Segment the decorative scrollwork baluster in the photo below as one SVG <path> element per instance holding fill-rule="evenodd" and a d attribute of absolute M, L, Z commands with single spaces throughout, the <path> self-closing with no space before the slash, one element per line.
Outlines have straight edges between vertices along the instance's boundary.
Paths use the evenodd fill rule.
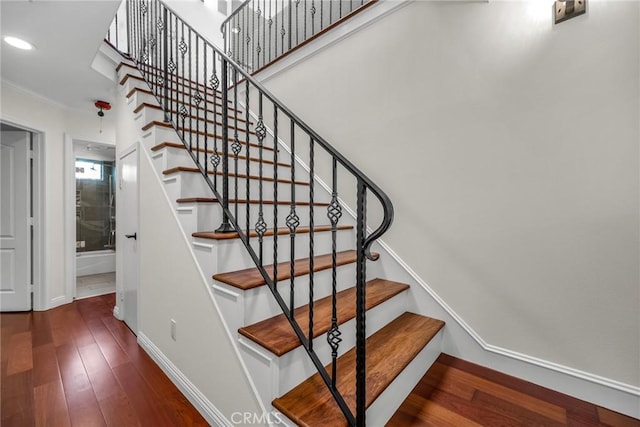
<path fill-rule="evenodd" d="M 332 238 L 332 250 L 331 254 L 332 260 L 332 310 L 331 327 L 327 335 L 327 339 L 332 349 L 332 386 L 336 388 L 337 370 L 337 353 L 339 345 L 341 341 L 337 315 L 337 225 L 342 215 L 342 207 L 339 202 L 337 191 L 337 161 L 333 157 L 333 172 L 332 195 L 330 203 L 327 209 L 327 215 L 330 221 Z"/>

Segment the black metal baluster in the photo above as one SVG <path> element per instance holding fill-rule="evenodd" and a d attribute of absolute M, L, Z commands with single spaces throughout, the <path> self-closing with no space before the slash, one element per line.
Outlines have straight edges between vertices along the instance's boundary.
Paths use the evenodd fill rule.
<path fill-rule="evenodd" d="M 204 126 L 204 141 L 203 154 L 204 172 L 206 177 L 208 177 L 208 163 L 207 159 L 208 155 L 208 108 L 208 94 L 209 90 L 207 84 L 208 79 L 207 66 L 207 61 L 208 57 L 207 53 L 208 51 L 206 42 L 203 41 L 203 72 L 202 76 L 203 80 L 203 87 L 205 92 L 204 103 L 204 110 L 203 114 Z M 212 101 L 214 104 L 217 100 L 215 90 L 212 90 L 213 97 Z M 214 121 L 215 123 L 215 116 Z"/>
<path fill-rule="evenodd" d="M 277 232 L 278 228 L 278 153 L 278 106 L 273 103 L 274 111 L 274 125 L 273 168 L 274 172 L 273 176 L 274 182 L 273 208 L 274 214 L 274 234 L 273 247 L 274 251 L 273 258 L 273 275 L 274 288 L 277 292 L 278 276 L 277 278 L 278 266 L 277 262 L 278 258 L 278 236 Z"/>
<path fill-rule="evenodd" d="M 304 0 L 304 40 L 306 40 L 307 36 L 307 0 Z"/>
<path fill-rule="evenodd" d="M 164 85 L 164 98 L 165 122 L 171 122 L 171 116 L 169 102 L 169 67 L 168 54 L 169 32 L 167 26 L 168 18 L 167 8 L 163 5 L 162 9 L 163 21 L 164 22 L 163 27 L 164 31 L 163 44 L 164 66 L 163 65 Z"/>
<path fill-rule="evenodd" d="M 296 18 L 295 17 L 296 33 L 296 43 L 295 41 L 296 46 L 298 45 L 299 41 L 299 6 L 300 0 L 295 0 L 296 10 L 296 14 L 295 12 Z"/>
<path fill-rule="evenodd" d="M 293 316 L 295 305 L 294 297 L 295 291 L 295 271 L 294 267 L 295 255 L 295 233 L 300 223 L 299 218 L 296 212 L 295 194 L 296 190 L 295 183 L 295 128 L 293 120 L 290 119 L 290 141 L 291 154 L 290 159 L 291 163 L 290 167 L 291 171 L 291 199 L 290 212 L 286 219 L 286 224 L 290 232 L 290 273 L 291 277 L 290 284 L 290 310 Z"/>
<path fill-rule="evenodd" d="M 284 4 L 285 0 L 282 0 L 282 12 L 283 12 L 281 20 L 281 27 L 280 31 L 281 39 L 281 54 L 284 54 L 285 50 L 285 45 L 284 36 L 286 35 L 285 24 L 284 10 L 285 8 Z"/>
<path fill-rule="evenodd" d="M 143 31 L 142 21 L 143 17 L 142 15 L 142 11 L 145 6 L 144 1 L 141 1 L 137 10 L 137 26 L 140 31 L 138 33 L 138 48 L 136 53 L 137 55 L 138 65 L 140 69 L 144 72 L 143 56 L 144 52 Z"/>
<path fill-rule="evenodd" d="M 192 68 L 193 64 L 192 57 L 192 51 L 193 45 L 191 28 L 188 28 L 188 41 L 187 45 L 189 46 L 188 54 L 188 79 L 183 79 L 182 86 L 182 91 L 187 92 L 187 86 L 188 84 L 189 114 L 188 116 L 189 120 L 189 125 L 188 129 L 189 135 L 189 148 L 192 153 L 194 146 L 193 141 L 194 132 L 193 125 L 193 111 L 192 109 L 195 101 L 196 110 L 196 114 L 201 100 L 197 87 L 195 95 L 193 94 L 192 81 Z M 195 133 L 197 139 L 197 132 L 196 134 Z"/>
<path fill-rule="evenodd" d="M 273 22 L 272 7 L 272 3 L 270 0 L 269 5 L 269 17 L 268 21 L 269 31 L 269 44 L 268 42 L 269 48 L 269 62 L 271 62 L 272 58 L 272 29 Z"/>
<path fill-rule="evenodd" d="M 263 237 L 268 225 L 264 222 L 263 201 L 263 141 L 266 136 L 266 128 L 263 122 L 263 96 L 260 91 L 258 101 L 258 120 L 255 131 L 258 139 L 259 151 L 259 168 L 258 193 L 259 197 L 258 202 L 259 202 L 258 211 L 258 220 L 255 227 L 259 242 L 259 259 L 260 265 L 263 265 Z"/>
<path fill-rule="evenodd" d="M 311 35 L 312 37 L 315 33 L 315 17 L 316 11 L 315 4 L 315 0 L 312 0 L 310 11 L 311 17 Z"/>
<path fill-rule="evenodd" d="M 263 57 L 263 66 L 267 64 L 268 62 L 266 58 L 266 50 L 268 42 L 267 43 L 266 36 L 266 30 L 267 22 L 266 18 L 267 14 L 266 11 L 266 0 L 263 0 L 263 20 L 262 31 L 263 29 L 262 40 L 263 40 L 261 49 L 263 52 L 262 59 Z"/>
<path fill-rule="evenodd" d="M 154 83 L 154 95 L 159 99 L 161 95 L 161 87 L 159 69 L 160 62 L 159 61 L 159 50 L 158 45 L 159 41 L 156 27 L 158 2 L 153 0 L 151 9 L 149 31 L 151 39 L 150 41 L 153 61 L 154 78 L 152 80 Z"/>
<path fill-rule="evenodd" d="M 242 61 L 239 63 L 247 68 L 248 63 L 249 51 L 250 49 L 249 45 L 251 41 L 250 28 L 250 24 L 249 22 L 252 15 L 248 10 L 244 13 L 246 21 L 244 31 L 245 29 L 245 45 L 243 45 L 243 56 Z"/>
<path fill-rule="evenodd" d="M 180 81 L 178 76 L 184 76 L 185 70 L 185 55 L 188 51 L 188 47 L 184 39 L 184 23 L 182 23 L 181 28 L 181 40 L 179 44 L 178 43 L 178 48 L 181 54 L 182 69 L 182 73 L 180 73 L 180 66 L 178 69 L 176 75 L 176 97 L 180 97 L 180 92 L 182 92 L 182 105 L 181 110 L 183 126 L 182 125 L 181 134 L 182 140 L 185 141 L 186 118 L 188 115 L 188 109 L 186 108 L 185 95 L 185 91 L 180 91 Z M 191 147 L 189 145 L 188 150 L 191 151 Z"/>
<path fill-rule="evenodd" d="M 332 359 L 332 387 L 336 390 L 337 368 L 337 354 L 340 342 L 342 341 L 341 337 L 341 333 L 338 327 L 337 310 L 336 304 L 337 284 L 337 224 L 342 215 L 342 208 L 338 200 L 337 191 L 337 161 L 334 156 L 332 167 L 332 195 L 330 204 L 327 212 L 331 227 L 332 253 L 331 251 L 332 265 L 331 267 L 332 271 L 332 312 L 331 327 L 327 334 L 327 339 L 332 351 L 331 353 Z"/>
<path fill-rule="evenodd" d="M 254 30 L 256 35 L 253 37 L 257 39 L 257 44 L 255 48 L 256 60 L 253 69 L 255 70 L 261 68 L 260 61 L 260 54 L 262 49 L 260 41 L 260 23 L 262 16 L 263 11 L 260 7 L 260 0 L 258 0 L 258 9 L 256 12 L 257 16 L 258 16 L 256 29 Z"/>
<path fill-rule="evenodd" d="M 223 198 L 222 202 L 223 210 L 223 220 L 216 232 L 226 233 L 235 231 L 233 227 L 230 223 L 227 213 L 229 204 L 229 174 L 228 159 L 229 155 L 228 132 L 228 92 L 229 88 L 228 69 L 229 65 L 226 58 L 222 57 L 222 62 L 221 66 L 222 78 L 222 126 L 222 185 Z"/>
<path fill-rule="evenodd" d="M 277 58 L 278 55 L 278 36 L 277 32 L 279 27 L 278 26 L 278 5 L 277 0 L 275 0 L 275 15 L 274 13 L 275 18 L 274 39 L 274 53 Z"/>
<path fill-rule="evenodd" d="M 239 29 L 236 35 L 236 58 L 238 62 L 242 63 L 244 55 L 243 51 L 244 47 L 243 42 L 244 33 L 246 32 L 245 19 L 246 12 L 243 10 L 241 14 L 238 17 L 238 27 Z"/>
<path fill-rule="evenodd" d="M 292 0 L 289 0 L 288 13 L 288 29 L 287 33 L 288 37 L 288 49 L 289 51 L 292 47 Z"/>
<path fill-rule="evenodd" d="M 195 82 L 188 81 L 189 87 L 195 84 L 196 88 L 196 93 L 199 93 L 200 89 L 199 82 L 199 57 L 200 59 L 199 50 L 199 38 L 196 34 L 195 39 Z M 196 108 L 195 120 L 196 124 L 196 156 L 199 164 L 200 148 L 200 103 L 197 103 Z M 208 97 L 207 93 L 206 88 L 204 89 L 203 102 Z M 193 58 L 192 58 L 190 62 L 193 62 Z M 191 36 L 191 30 L 190 33 Z"/>
<path fill-rule="evenodd" d="M 251 13 L 251 46 L 250 55 L 247 61 L 246 68 L 249 72 L 251 72 L 255 63 L 253 59 L 255 51 L 255 21 L 256 13 Z M 255 0 L 252 0 L 252 4 L 255 4 Z M 259 9 L 259 3 L 258 5 L 258 11 Z"/>
<path fill-rule="evenodd" d="M 357 212 L 356 239 L 357 243 L 356 280 L 356 424 L 359 426 L 366 426 L 366 309 L 365 305 L 366 297 L 366 262 L 365 245 L 364 243 L 366 235 L 366 188 L 362 180 L 358 179 L 357 188 Z"/>
<path fill-rule="evenodd" d="M 245 158 L 247 180 L 246 178 L 246 234 L 248 239 L 250 235 L 250 208 L 251 204 L 250 189 L 250 157 L 250 119 L 249 110 L 250 106 L 249 83 L 248 79 L 245 79 L 245 124 L 246 146 L 246 160 Z"/>
<path fill-rule="evenodd" d="M 213 149 L 210 157 L 210 161 L 213 167 L 213 185 L 216 190 L 218 189 L 217 185 L 218 179 L 218 168 L 221 159 L 218 150 L 218 104 L 217 99 L 213 102 L 213 118 L 214 122 Z M 213 58 L 213 73 L 210 82 L 217 98 L 217 91 L 220 84 L 220 80 L 217 75 L 217 59 L 214 51 Z M 221 64 L 222 62 L 222 56 L 220 56 Z M 224 119 L 222 119 L 222 123 L 224 124 Z M 224 93 L 223 95 L 223 102 L 224 100 Z M 224 108 L 222 113 L 224 115 Z"/>
<path fill-rule="evenodd" d="M 314 325 L 314 176 L 315 158 L 314 151 L 315 149 L 313 137 L 310 137 L 309 150 L 309 162 L 310 170 L 309 175 L 310 179 L 309 198 L 309 216 L 310 232 L 309 255 L 309 326 L 309 351 L 313 351 L 313 339 L 314 335 L 313 331 Z"/>
<path fill-rule="evenodd" d="M 240 176 L 240 172 L 238 169 L 238 164 L 239 156 L 242 147 L 239 141 L 238 132 L 238 73 L 235 67 L 233 69 L 233 90 L 234 128 L 234 133 L 233 142 L 231 146 L 234 157 L 234 169 L 235 173 L 234 182 L 234 197 L 235 201 L 234 208 L 234 216 L 237 222 L 238 218 L 238 181 Z"/>
<path fill-rule="evenodd" d="M 172 73 L 171 82 L 171 89 L 169 92 L 169 97 L 170 109 L 175 116 L 174 123 L 177 127 L 179 114 L 179 100 L 177 92 L 179 59 L 178 40 L 177 33 L 178 35 L 178 25 L 177 18 L 172 12 L 170 15 L 171 28 L 169 36 L 172 40 L 171 47 L 171 57 L 168 68 L 169 72 Z"/>
<path fill-rule="evenodd" d="M 322 1 L 320 1 L 320 30 L 324 29 L 323 28 L 323 18 L 324 14 L 323 12 L 324 10 L 324 6 L 323 8 L 324 2 Z"/>

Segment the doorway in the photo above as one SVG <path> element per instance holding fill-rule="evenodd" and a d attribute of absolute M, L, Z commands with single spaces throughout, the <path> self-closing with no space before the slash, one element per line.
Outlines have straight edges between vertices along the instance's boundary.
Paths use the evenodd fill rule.
<path fill-rule="evenodd" d="M 79 140 L 73 140 L 75 176 L 75 273 L 76 279 L 75 298 L 80 299 L 116 292 L 116 181 L 115 146 Z"/>
<path fill-rule="evenodd" d="M 118 257 L 120 261 L 120 283 L 122 283 L 118 301 L 121 319 L 127 324 L 134 334 L 138 335 L 138 320 L 139 316 L 138 305 L 139 271 L 139 245 L 138 234 L 139 190 L 138 181 L 139 159 L 138 142 L 118 154 L 118 166 L 119 182 L 118 191 L 119 207 L 118 211 L 119 231 L 119 239 L 118 247 L 120 251 Z"/>
<path fill-rule="evenodd" d="M 40 170 L 41 160 L 41 134 L 1 120 L 0 125 L 0 280 L 0 311 L 28 311 L 41 306 L 42 291 L 41 286 L 42 234 L 41 227 L 42 221 L 41 180 L 43 176 Z"/>

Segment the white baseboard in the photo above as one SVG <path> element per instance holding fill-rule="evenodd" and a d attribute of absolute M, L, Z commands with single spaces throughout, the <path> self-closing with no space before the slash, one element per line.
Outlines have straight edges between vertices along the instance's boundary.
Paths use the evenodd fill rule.
<path fill-rule="evenodd" d="M 138 343 L 159 366 L 162 370 L 206 420 L 213 426 L 226 427 L 231 427 L 232 425 L 226 418 L 206 397 L 148 338 L 140 331 L 137 337 Z"/>
<path fill-rule="evenodd" d="M 122 321 L 124 319 L 119 306 L 117 304 L 113 309 L 113 316 L 117 319 Z"/>

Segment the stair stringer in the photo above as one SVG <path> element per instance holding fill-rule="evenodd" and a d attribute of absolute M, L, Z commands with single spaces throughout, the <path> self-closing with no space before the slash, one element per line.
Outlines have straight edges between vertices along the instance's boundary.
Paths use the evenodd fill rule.
<path fill-rule="evenodd" d="M 164 140 L 180 142 L 178 135 L 163 129 L 159 132 L 153 130 L 141 131 L 145 115 L 133 112 L 138 103 L 138 95 L 133 95 L 127 101 L 130 110 L 134 117 L 144 153 L 161 185 L 166 201 L 171 208 L 184 239 L 189 245 L 189 251 L 201 274 L 217 311 L 233 344 L 243 368 L 262 409 L 262 414 L 271 414 L 271 400 L 287 390 L 279 390 L 279 367 L 278 358 L 263 350 L 257 349 L 256 345 L 243 338 L 236 338 L 238 328 L 247 324 L 245 316 L 245 306 L 266 305 L 271 312 L 263 317 L 269 317 L 281 313 L 270 291 L 264 286 L 257 290 L 241 291 L 219 283 L 212 282 L 210 278 L 213 273 L 227 270 L 225 263 L 219 261 L 228 250 L 237 252 L 245 249 L 241 242 L 208 242 L 191 236 L 202 222 L 200 214 L 210 215 L 209 223 L 219 225 L 222 219 L 220 205 L 211 204 L 205 208 L 201 206 L 179 206 L 175 199 L 184 195 L 184 185 L 196 185 L 200 191 L 207 191 L 206 197 L 211 195 L 202 177 L 197 175 L 190 176 L 186 183 L 181 175 L 168 177 L 163 175 L 163 168 L 167 166 L 168 149 L 153 153 L 150 148 Z M 307 355 L 299 352 L 298 359 L 302 358 L 303 372 L 309 375 L 315 372 L 315 368 L 308 359 Z M 338 269 L 338 283 L 349 284 L 353 281 L 347 278 L 356 274 L 346 275 L 344 269 Z M 246 268 L 254 266 L 248 254 L 232 266 L 239 269 L 238 262 L 243 263 Z M 275 425 L 281 425 L 285 417 L 279 413 L 277 416 L 265 417 L 269 422 L 276 421 Z M 267 363 L 267 369 L 261 365 L 256 369 L 251 369 L 256 354 L 260 363 Z M 122 89 L 123 95 L 128 94 L 131 88 L 127 82 Z M 155 102 L 145 94 L 144 102 Z M 135 86 L 140 88 L 140 83 L 136 81 Z M 273 394 L 263 390 L 274 390 Z"/>
<path fill-rule="evenodd" d="M 193 269 L 189 269 L 189 277 L 199 277 L 200 289 L 210 304 L 211 314 L 208 316 L 220 325 L 225 337 L 224 339 L 215 341 L 215 355 L 232 355 L 239 367 L 244 381 L 247 385 L 244 396 L 228 397 L 229 390 L 221 390 L 223 400 L 235 400 L 242 401 L 242 407 L 234 408 L 241 412 L 268 413 L 259 398 L 254 384 L 240 353 L 235 337 L 230 331 L 210 285 L 211 279 L 205 276 L 196 260 L 191 243 L 191 236 L 185 233 L 180 220 L 167 192 L 160 173 L 156 170 L 150 150 L 142 141 L 148 137 L 136 126 L 139 142 L 139 161 L 141 173 L 151 170 L 154 177 L 146 176 L 145 181 L 148 185 L 157 184 L 157 190 L 166 203 L 157 203 L 169 209 L 173 221 L 163 223 L 180 234 L 182 238 L 175 242 L 173 250 L 179 252 L 193 260 Z M 157 337 L 146 332 L 143 313 L 140 327 L 141 335 L 139 343 L 159 365 L 191 402 L 212 425 L 229 426 L 234 424 L 229 420 L 235 412 L 223 413 L 224 409 L 219 407 L 215 394 L 202 391 L 207 387 L 202 384 L 203 379 L 210 377 L 211 384 L 216 384 L 216 378 L 211 376 L 210 371 L 195 375 L 190 375 L 185 372 L 189 369 L 184 363 L 184 352 L 196 354 L 203 349 L 195 348 L 177 350 L 158 342 Z M 150 242 L 149 245 L 155 245 L 154 238 L 140 233 L 141 251 L 144 251 L 145 242 Z M 209 335 L 195 329 L 200 343 L 205 343 Z M 188 325 L 179 323 L 178 328 L 184 334 L 190 333 L 185 329 Z M 176 304 L 188 304 L 190 301 L 172 301 Z M 194 285 L 197 293 L 198 283 L 186 282 Z M 246 401 L 247 395 L 252 397 L 251 401 Z M 141 284 L 146 280 L 141 274 Z M 145 298 L 144 293 L 140 293 L 140 299 Z M 226 367 L 222 370 L 235 368 Z"/>

